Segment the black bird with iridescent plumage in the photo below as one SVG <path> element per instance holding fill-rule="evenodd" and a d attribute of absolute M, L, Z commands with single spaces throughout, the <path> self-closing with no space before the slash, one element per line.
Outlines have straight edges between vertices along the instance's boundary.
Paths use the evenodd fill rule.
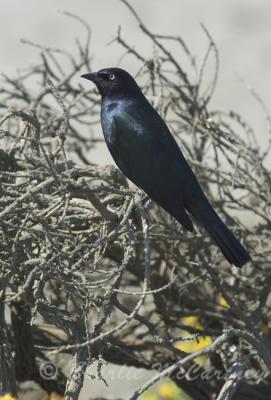
<path fill-rule="evenodd" d="M 190 213 L 199 224 L 203 226 L 220 249 L 228 261 L 238 267 L 245 265 L 250 260 L 250 256 L 245 249 L 226 226 L 211 206 L 189 165 L 164 121 L 148 101 L 131 75 L 124 70 L 117 68 L 107 68 L 94 73 L 89 73 L 81 76 L 95 83 L 102 97 L 101 122 L 106 143 L 115 162 L 124 175 L 136 185 L 141 188 L 158 204 L 177 220 L 189 231 L 193 231 L 193 225 L 189 215 Z"/>

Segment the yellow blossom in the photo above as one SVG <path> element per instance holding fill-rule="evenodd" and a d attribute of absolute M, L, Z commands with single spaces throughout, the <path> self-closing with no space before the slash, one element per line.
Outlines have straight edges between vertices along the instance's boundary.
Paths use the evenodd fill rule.
<path fill-rule="evenodd" d="M 228 308 L 230 307 L 226 300 L 225 301 L 224 297 L 220 296 L 218 300 L 219 305 L 227 309 Z"/>
<path fill-rule="evenodd" d="M 181 332 L 183 336 L 187 337 L 187 340 L 182 341 L 175 343 L 175 347 L 184 352 L 188 353 L 192 353 L 201 350 L 210 345 L 213 341 L 210 336 L 201 336 L 195 339 L 194 339 L 192 334 L 184 330 Z M 196 316 L 189 316 L 188 317 L 184 317 L 181 321 L 183 325 L 189 326 L 201 332 L 205 327 L 199 322 L 199 318 Z M 206 355 L 195 358 L 195 362 L 196 362 L 200 365 L 204 365 L 208 359 L 208 355 Z"/>
<path fill-rule="evenodd" d="M 196 316 L 186 316 L 188 317 L 183 317 L 182 320 L 181 319 L 183 325 L 189 326 L 194 328 L 198 330 L 203 330 L 203 326 L 202 325 L 199 321 L 199 318 Z"/>
<path fill-rule="evenodd" d="M 161 383 L 158 388 L 158 395 L 166 399 L 175 399 L 176 397 L 176 389 L 172 383 L 173 382 L 166 381 L 162 383 Z"/>
<path fill-rule="evenodd" d="M 0 400 L 16 400 L 16 398 L 9 393 L 7 393 L 3 395 L 0 395 Z"/>

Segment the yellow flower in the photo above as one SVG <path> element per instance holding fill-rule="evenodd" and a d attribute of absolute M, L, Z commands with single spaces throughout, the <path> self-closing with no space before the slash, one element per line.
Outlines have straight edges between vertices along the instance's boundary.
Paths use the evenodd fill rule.
<path fill-rule="evenodd" d="M 218 301 L 219 305 L 227 309 L 230 308 L 229 304 L 227 302 L 224 298 L 225 297 L 220 296 L 218 299 Z"/>
<path fill-rule="evenodd" d="M 182 320 L 181 319 L 183 325 L 189 326 L 194 328 L 198 330 L 203 330 L 203 327 L 201 323 L 199 322 L 199 318 L 196 316 L 190 316 L 186 317 L 183 317 Z"/>
<path fill-rule="evenodd" d="M 159 400 L 157 395 L 154 391 L 150 390 L 148 391 L 143 395 L 142 400 Z"/>
<path fill-rule="evenodd" d="M 175 399 L 176 397 L 176 386 L 175 388 L 173 382 L 168 381 L 164 381 L 166 382 L 161 383 L 158 388 L 158 395 L 166 399 Z"/>
<path fill-rule="evenodd" d="M 203 349 L 208 346 L 213 342 L 212 338 L 208 336 L 203 336 L 194 340 L 190 340 L 182 341 L 176 343 L 175 347 L 184 352 L 189 353 L 193 353 Z M 200 365 L 204 365 L 208 359 L 208 355 L 204 355 L 195 358 L 195 362 L 196 362 Z"/>
<path fill-rule="evenodd" d="M 193 339 L 193 335 L 183 329 L 182 334 L 188 338 L 187 340 L 178 342 L 175 345 L 175 347 L 184 352 L 188 353 L 192 353 L 201 350 L 210 345 L 213 341 L 210 336 L 201 336 L 196 339 Z M 183 325 L 189 326 L 201 332 L 204 328 L 203 325 L 199 322 L 199 318 L 196 316 L 190 316 L 184 317 L 181 321 Z M 200 365 L 204 365 L 208 359 L 207 355 L 198 357 L 194 360 Z"/>
<path fill-rule="evenodd" d="M 3 395 L 0 395 L 0 400 L 15 400 L 17 399 L 10 394 L 11 393 L 7 393 Z"/>

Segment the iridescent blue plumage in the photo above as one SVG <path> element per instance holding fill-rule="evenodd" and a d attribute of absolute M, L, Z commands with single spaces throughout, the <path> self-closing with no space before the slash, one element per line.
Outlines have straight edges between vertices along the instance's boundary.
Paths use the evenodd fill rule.
<path fill-rule="evenodd" d="M 143 135 L 144 133 L 143 129 L 140 123 L 136 120 L 132 118 L 127 110 L 129 110 L 129 106 L 133 106 L 133 102 L 127 99 L 111 100 L 110 98 L 106 98 L 102 103 L 101 114 L 101 121 L 104 134 L 106 142 L 113 144 L 114 140 L 113 130 L 114 120 L 125 116 L 126 122 L 135 133 L 139 135 Z"/>

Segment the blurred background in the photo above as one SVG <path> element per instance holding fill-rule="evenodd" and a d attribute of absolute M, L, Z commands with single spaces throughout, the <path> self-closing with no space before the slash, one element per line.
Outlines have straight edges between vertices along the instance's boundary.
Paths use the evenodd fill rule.
<path fill-rule="evenodd" d="M 271 68 L 271 0 L 167 0 L 129 0 L 151 32 L 169 35 L 178 35 L 183 38 L 196 58 L 202 59 L 206 48 L 206 38 L 200 25 L 202 21 L 212 35 L 220 54 L 220 68 L 218 85 L 212 100 L 212 108 L 233 109 L 243 115 L 254 128 L 263 145 L 266 136 L 264 115 L 247 89 L 246 85 L 254 88 L 270 110 L 271 98 L 270 72 Z M 132 75 L 136 72 L 133 58 L 126 57 L 122 58 L 123 50 L 117 43 L 112 42 L 121 24 L 123 37 L 151 59 L 153 52 L 152 43 L 142 34 L 135 19 L 124 5 L 118 0 L 45 0 L 1 0 L 0 29 L 1 72 L 14 77 L 17 69 L 27 67 L 38 62 L 39 50 L 22 43 L 20 39 L 27 39 L 36 43 L 56 48 L 71 50 L 74 46 L 75 38 L 84 33 L 83 28 L 74 21 L 57 12 L 61 10 L 69 11 L 85 19 L 92 29 L 91 52 L 93 56 L 93 70 L 114 66 L 120 66 L 130 71 Z M 128 398 L 139 383 L 149 378 L 145 371 L 136 371 L 119 373 L 119 368 L 108 366 L 107 380 L 109 385 L 108 389 L 102 382 L 97 382 L 87 379 L 80 399 L 88 399 L 100 395 L 109 395 Z M 93 161 L 103 164 L 113 162 L 102 144 L 93 156 Z M 169 399 L 170 394 L 166 388 L 159 398 Z M 153 400 L 158 397 L 148 397 Z M 98 128 L 100 135 L 102 129 Z"/>

